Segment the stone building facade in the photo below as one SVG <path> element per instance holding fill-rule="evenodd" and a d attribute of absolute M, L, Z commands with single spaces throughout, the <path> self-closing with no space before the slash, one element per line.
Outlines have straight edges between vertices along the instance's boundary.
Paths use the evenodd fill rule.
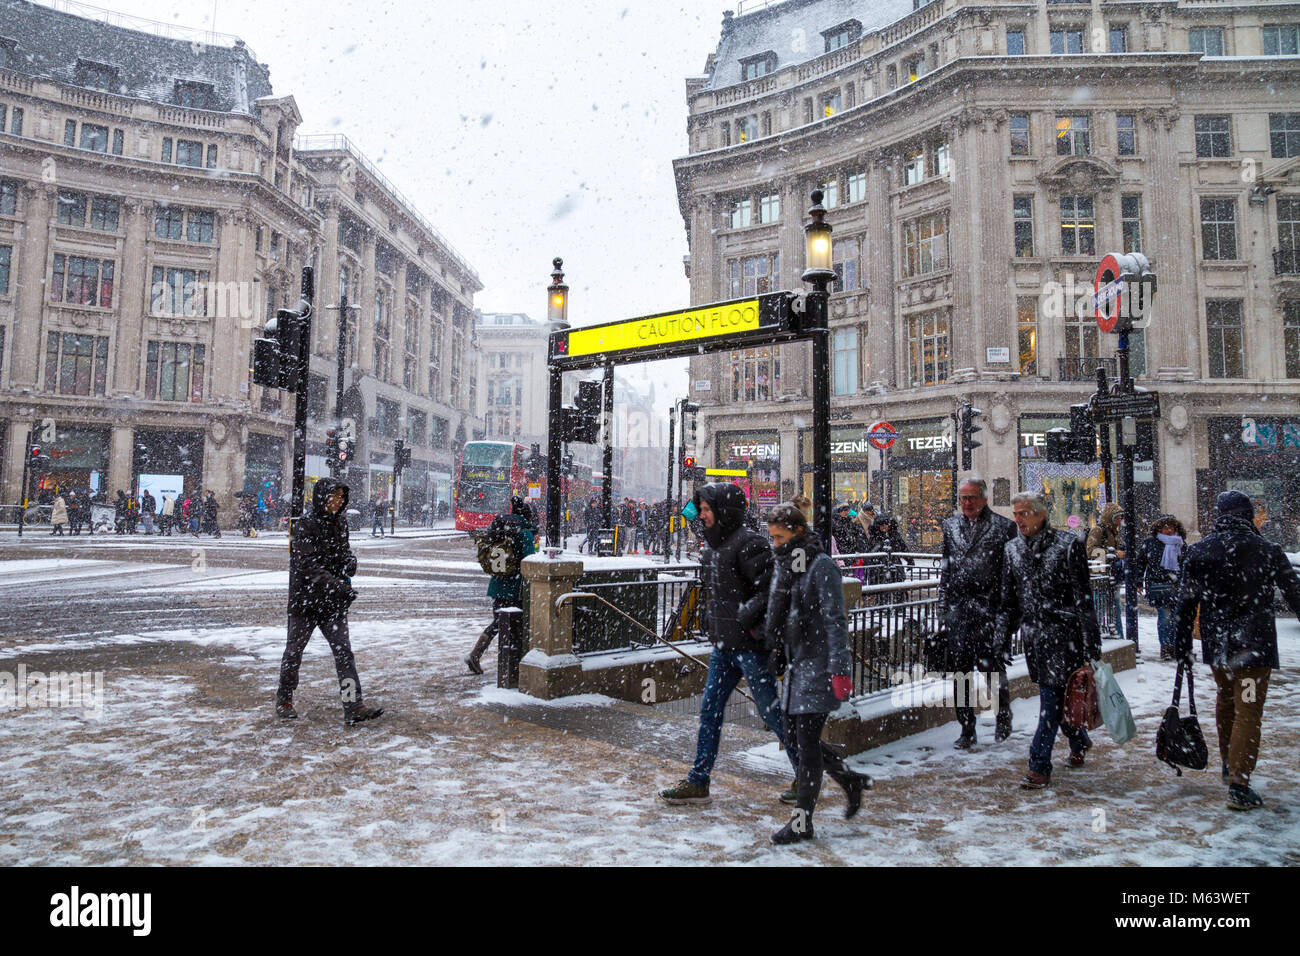
<path fill-rule="evenodd" d="M 985 411 L 974 462 L 1003 509 L 1017 489 L 1049 489 L 1057 522 L 1088 523 L 1103 495 L 1095 464 L 1049 465 L 1042 457 L 1046 429 L 1068 424 L 1068 406 L 1089 398 L 1099 362 L 1115 372 L 1115 336 L 1100 333 L 1090 313 L 1075 311 L 1106 251 L 1141 251 L 1160 276 L 1151 326 L 1132 338 L 1137 385 L 1161 392 L 1163 419 L 1139 429 L 1138 508 L 1142 522 L 1165 510 L 1206 532 L 1216 492 L 1235 486 L 1271 501 L 1293 537 L 1300 510 L 1300 76 L 1296 50 L 1300 3 L 1072 2 L 789 0 L 726 19 L 704 76 L 687 80 L 689 154 L 675 163 L 689 243 L 693 303 L 803 286 L 803 224 L 812 189 L 825 190 L 838 279 L 831 298 L 833 467 L 837 497 L 871 498 L 904 516 L 915 544 L 933 546 L 953 488 L 952 415 L 962 399 Z M 746 465 L 769 481 L 769 494 L 811 493 L 811 348 L 801 345 L 692 359 L 692 398 L 704 404 L 704 461 Z M 884 457 L 864 437 L 877 420 L 894 424 L 900 438 Z"/>
<path fill-rule="evenodd" d="M 361 466 L 349 475 L 355 492 L 367 492 L 391 466 L 391 432 L 404 428 L 415 449 L 411 480 L 427 496 L 441 472 L 449 489 L 456 436 L 478 433 L 471 299 L 481 286 L 475 272 L 346 141 L 294 143 L 302 118 L 292 97 L 274 95 L 267 70 L 241 40 L 204 33 L 191 38 L 166 25 L 115 25 L 17 0 L 0 0 L 0 502 L 17 503 L 27 439 L 32 433 L 51 457 L 30 486 L 137 492 L 150 475 L 184 491 L 213 488 L 228 516 L 240 489 L 288 493 L 293 397 L 251 384 L 250 351 L 268 315 L 297 301 L 302 267 L 314 266 L 317 278 L 308 473 L 324 474 L 324 430 L 333 420 L 338 293 L 345 269 L 355 283 L 353 341 L 344 411 L 357 425 Z"/>

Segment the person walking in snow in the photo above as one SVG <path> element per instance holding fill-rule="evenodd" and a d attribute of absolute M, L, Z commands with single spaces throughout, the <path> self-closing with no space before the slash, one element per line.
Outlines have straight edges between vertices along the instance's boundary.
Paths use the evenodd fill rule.
<path fill-rule="evenodd" d="M 1148 601 L 1157 611 L 1160 661 L 1176 660 L 1176 641 L 1173 624 L 1177 587 L 1183 561 L 1186 534 L 1182 524 L 1174 515 L 1166 514 L 1157 518 L 1151 527 L 1150 534 L 1139 546 L 1135 561 L 1135 580 Z"/>
<path fill-rule="evenodd" d="M 1070 745 L 1070 766 L 1082 767 L 1091 742 L 1085 729 L 1062 725 L 1066 683 L 1072 672 L 1101 657 L 1101 636 L 1091 592 L 1089 569 L 1083 544 L 1075 534 L 1048 526 L 1048 503 L 1040 494 L 1022 493 L 1012 497 L 1013 515 L 1020 534 L 1005 545 L 997 633 L 1002 647 L 1010 647 L 1012 635 L 1019 630 L 1023 639 L 1030 678 L 1040 686 L 1040 720 L 1030 748 L 1029 769 L 1021 785 L 1025 790 L 1048 787 L 1052 770 L 1051 754 L 1058 731 L 1064 730 Z"/>
<path fill-rule="evenodd" d="M 512 497 L 509 512 L 496 515 L 484 533 L 484 542 L 499 542 L 513 552 L 513 561 L 506 555 L 501 566 L 503 573 L 491 573 L 487 594 L 492 600 L 493 618 L 480 635 L 474 647 L 464 660 L 471 674 L 482 675 L 481 658 L 497 635 L 497 610 L 506 607 L 519 607 L 522 598 L 523 580 L 521 570 L 523 559 L 534 552 L 537 529 L 532 510 L 522 497 Z"/>
<path fill-rule="evenodd" d="M 1262 711 L 1272 669 L 1280 667 L 1273 600 L 1275 586 L 1293 612 L 1300 616 L 1300 579 L 1280 546 L 1266 540 L 1255 527 L 1253 502 L 1240 491 L 1221 492 L 1216 501 L 1217 518 L 1211 535 L 1187 547 L 1176 599 L 1175 625 L 1178 656 L 1190 663 L 1192 656 L 1192 634 L 1199 608 L 1203 662 L 1211 667 L 1217 686 L 1216 721 L 1224 782 L 1228 784 L 1227 805 L 1233 810 L 1250 810 L 1263 806 L 1263 799 L 1249 786 L 1261 744 Z"/>
<path fill-rule="evenodd" d="M 766 612 L 765 634 L 770 672 L 784 674 L 786 742 L 797 765 L 795 809 L 788 823 L 770 836 L 773 844 L 784 845 L 814 838 L 813 815 L 825 771 L 843 788 L 847 799 L 846 819 L 856 815 L 869 777 L 850 771 L 838 755 L 820 739 L 829 714 L 851 695 L 852 685 L 841 570 L 809 531 L 804 513 L 792 504 L 782 504 L 771 510 L 765 518 L 775 554 Z"/>
<path fill-rule="evenodd" d="M 735 484 L 722 482 L 703 485 L 693 498 L 707 546 L 701 556 L 701 580 L 706 597 L 704 629 L 714 644 L 702 699 L 695 762 L 684 780 L 658 794 L 668 804 L 708 803 L 711 772 L 716 760 L 727 701 L 743 676 L 765 725 L 787 746 L 787 755 L 795 772 L 799 767 L 786 733 L 773 675 L 769 672 L 762 637 L 762 624 L 767 603 L 773 554 L 763 536 L 743 527 L 746 500 L 743 491 Z M 782 799 L 794 799 L 796 786 L 793 782 Z"/>
<path fill-rule="evenodd" d="M 151 492 L 146 490 L 141 498 L 141 513 L 144 526 L 144 531 L 146 535 L 154 535 L 154 521 L 157 509 L 157 502 Z"/>
<path fill-rule="evenodd" d="M 116 534 L 123 534 L 126 532 L 128 516 L 128 500 L 124 492 L 119 489 L 114 504 L 114 529 Z"/>
<path fill-rule="evenodd" d="M 68 522 L 68 509 L 66 501 L 62 494 L 57 494 L 53 502 L 51 517 L 52 535 L 63 535 Z"/>
<path fill-rule="evenodd" d="M 175 504 L 175 499 L 173 495 L 167 494 L 163 494 L 162 505 L 160 516 L 160 535 L 167 536 L 171 535 L 174 522 Z"/>
<path fill-rule="evenodd" d="M 945 670 L 956 677 L 956 715 L 962 731 L 954 747 L 968 751 L 976 741 L 976 714 L 971 702 L 976 690 L 976 680 L 986 681 L 995 674 L 998 681 L 998 705 L 994 741 L 1005 741 L 1011 734 L 1010 693 L 1005 670 L 1010 648 L 998 642 L 997 619 L 1000 609 L 1002 577 L 1006 545 L 1017 537 L 1016 524 L 988 508 L 987 483 L 980 477 L 967 477 L 958 487 L 958 513 L 942 522 L 942 555 L 940 565 L 940 615 Z"/>
<path fill-rule="evenodd" d="M 214 492 L 208 488 L 201 503 L 201 511 L 203 531 L 215 537 L 221 537 L 218 521 L 218 512 L 219 506 Z"/>
<path fill-rule="evenodd" d="M 310 513 L 295 523 L 290 539 L 290 569 L 287 644 L 281 663 L 275 710 L 281 719 L 295 719 L 298 715 L 292 701 L 297 688 L 302 654 L 318 626 L 333 652 L 346 725 L 351 725 L 378 717 L 384 710 L 364 704 L 349 634 L 347 612 L 357 595 L 350 582 L 358 563 L 349 546 L 346 513 L 348 486 L 331 478 L 322 478 L 314 486 Z"/>

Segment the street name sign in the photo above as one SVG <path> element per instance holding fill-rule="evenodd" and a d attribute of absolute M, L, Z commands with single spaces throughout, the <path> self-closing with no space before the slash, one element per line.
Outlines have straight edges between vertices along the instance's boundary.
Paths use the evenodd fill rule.
<path fill-rule="evenodd" d="M 1160 412 L 1158 394 L 1154 392 L 1134 392 L 1099 396 L 1094 399 L 1093 407 L 1094 415 L 1098 418 L 1108 420 L 1121 420 L 1125 418 L 1142 419 L 1160 419 Z"/>

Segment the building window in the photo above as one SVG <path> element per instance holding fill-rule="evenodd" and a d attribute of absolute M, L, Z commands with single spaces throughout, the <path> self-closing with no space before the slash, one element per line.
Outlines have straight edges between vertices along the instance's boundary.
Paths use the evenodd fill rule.
<path fill-rule="evenodd" d="M 1082 315 L 1071 313 L 1066 315 L 1063 330 L 1065 349 L 1065 360 L 1060 379 L 1068 381 L 1085 381 L 1093 377 L 1097 363 L 1099 339 L 1099 331 L 1091 311 Z"/>
<path fill-rule="evenodd" d="M 736 134 L 738 143 L 744 143 L 758 138 L 759 127 L 757 114 L 752 116 L 736 118 L 735 126 Z"/>
<path fill-rule="evenodd" d="M 1272 158 L 1291 158 L 1300 156 L 1300 113 L 1283 113 L 1279 114 L 1271 114 L 1269 119 L 1271 154 Z"/>
<path fill-rule="evenodd" d="M 409 409 L 408 413 L 406 441 L 408 445 L 423 447 L 427 438 L 427 416 L 425 412 L 413 409 Z"/>
<path fill-rule="evenodd" d="M 406 390 L 413 392 L 418 392 L 418 361 L 420 322 L 418 311 L 412 307 L 407 310 L 404 334 L 403 372 L 403 383 Z"/>
<path fill-rule="evenodd" d="M 1127 37 L 1127 27 L 1123 25 L 1111 25 L 1108 29 L 1108 53 L 1123 53 L 1128 52 Z"/>
<path fill-rule="evenodd" d="M 1030 154 L 1030 123 L 1028 114 L 1012 114 L 1009 118 L 1010 144 L 1010 153 L 1014 156 L 1026 156 Z"/>
<path fill-rule="evenodd" d="M 90 228 L 106 232 L 118 232 L 120 213 L 120 204 L 117 199 L 108 197 L 96 196 L 91 201 L 89 222 Z"/>
<path fill-rule="evenodd" d="M 1006 33 L 1006 51 L 1008 56 L 1022 56 L 1026 54 L 1025 41 L 1025 33 L 1023 29 L 1019 28 L 1015 29 L 1008 29 Z"/>
<path fill-rule="evenodd" d="M 1019 371 L 1022 376 L 1038 376 L 1037 335 L 1037 299 L 1033 297 L 1016 297 L 1017 338 Z"/>
<path fill-rule="evenodd" d="M 767 52 L 755 57 L 748 57 L 741 60 L 742 80 L 747 81 L 755 79 L 770 73 L 775 69 L 777 58 L 775 52 Z"/>
<path fill-rule="evenodd" d="M 183 208 L 170 206 L 158 206 L 155 212 L 155 237 L 163 239 L 180 240 L 183 232 L 184 218 Z"/>
<path fill-rule="evenodd" d="M 819 99 L 819 115 L 824 118 L 832 116 L 836 114 L 842 110 L 842 97 L 840 91 L 836 91 L 824 94 Z"/>
<path fill-rule="evenodd" d="M 199 316 L 207 314 L 206 301 L 206 292 L 209 276 L 208 271 L 154 266 L 152 272 L 151 301 L 151 312 L 158 315 Z"/>
<path fill-rule="evenodd" d="M 1033 196 L 1018 195 L 1013 197 L 1014 252 L 1016 257 L 1025 258 L 1034 257 Z"/>
<path fill-rule="evenodd" d="M 175 161 L 177 165 L 185 165 L 202 169 L 204 161 L 204 148 L 202 142 L 183 140 L 176 140 Z"/>
<path fill-rule="evenodd" d="M 1060 201 L 1061 221 L 1061 246 L 1063 255 L 1095 255 L 1095 224 L 1093 196 L 1062 196 Z"/>
<path fill-rule="evenodd" d="M 1236 219 L 1235 215 L 1236 203 L 1233 198 L 1205 198 L 1200 199 L 1203 260 L 1237 260 Z"/>
<path fill-rule="evenodd" d="M 918 145 L 909 149 L 904 153 L 903 178 L 903 184 L 907 186 L 914 185 L 921 182 L 924 177 L 924 150 L 922 146 Z"/>
<path fill-rule="evenodd" d="M 1050 30 L 1049 36 L 1049 52 L 1056 55 L 1067 54 L 1080 54 L 1084 52 L 1083 41 L 1083 30 L 1076 28 Z"/>
<path fill-rule="evenodd" d="M 209 84 L 185 81 L 176 81 L 174 91 L 174 103 L 180 107 L 208 110 L 213 109 L 214 88 Z"/>
<path fill-rule="evenodd" d="M 926 71 L 926 60 L 922 53 L 904 61 L 902 67 L 902 72 L 908 82 L 914 82 L 925 75 Z"/>
<path fill-rule="evenodd" d="M 10 130 L 11 135 L 22 136 L 24 112 L 22 108 L 16 106 L 11 109 Z"/>
<path fill-rule="evenodd" d="M 9 292 L 9 282 L 12 253 L 12 246 L 0 246 L 0 295 L 7 295 Z"/>
<path fill-rule="evenodd" d="M 214 235 L 215 213 L 210 210 L 189 210 L 186 232 L 186 239 L 191 242 L 206 243 L 213 243 Z"/>
<path fill-rule="evenodd" d="M 890 90 L 897 88 L 897 69 L 895 65 L 890 65 L 886 68 L 887 88 Z"/>
<path fill-rule="evenodd" d="M 114 269 L 114 261 L 56 254 L 53 258 L 52 280 L 50 286 L 50 300 L 55 303 L 67 303 L 108 308 L 112 306 Z"/>
<path fill-rule="evenodd" d="M 76 143 L 76 121 L 70 119 L 65 121 L 64 136 L 64 146 L 75 147 Z"/>
<path fill-rule="evenodd" d="M 777 287 L 779 271 L 779 254 L 754 256 L 728 262 L 730 297 L 735 298 L 763 294 L 773 291 Z"/>
<path fill-rule="evenodd" d="M 1300 54 L 1300 29 L 1295 25 L 1271 25 L 1262 28 L 1263 53 L 1267 56 L 1291 56 Z"/>
<path fill-rule="evenodd" d="M 824 52 L 830 52 L 847 46 L 854 42 L 862 35 L 862 24 L 856 20 L 851 20 L 830 29 L 822 32 L 825 41 Z"/>
<path fill-rule="evenodd" d="M 62 395 L 103 396 L 106 392 L 108 338 L 69 333 L 49 332 L 47 338 L 47 348 L 44 390 Z"/>
<path fill-rule="evenodd" d="M 57 220 L 59 224 L 83 227 L 85 223 L 88 202 L 88 198 L 85 194 L 60 190 L 57 195 Z"/>
<path fill-rule="evenodd" d="M 847 178 L 847 191 L 846 195 L 848 203 L 854 203 L 864 201 L 866 197 L 866 171 L 857 171 L 859 172 L 850 173 Z"/>
<path fill-rule="evenodd" d="M 1277 202 L 1279 261 L 1278 274 L 1300 274 L 1300 196 L 1278 197 Z"/>
<path fill-rule="evenodd" d="M 1189 28 L 1188 33 L 1188 48 L 1190 52 L 1200 53 L 1206 56 L 1220 57 L 1225 55 L 1224 36 L 1224 28 L 1216 26 Z"/>
<path fill-rule="evenodd" d="M 389 381 L 391 373 L 391 358 L 390 329 L 392 305 L 390 295 L 381 290 L 376 292 L 374 306 L 374 361 L 373 372 L 382 381 Z"/>
<path fill-rule="evenodd" d="M 827 181 L 815 184 L 815 188 L 823 193 L 823 206 L 829 210 L 838 207 L 838 179 L 832 178 Z"/>
<path fill-rule="evenodd" d="M 746 227 L 752 224 L 752 208 L 753 204 L 750 198 L 734 201 L 731 208 L 730 219 L 731 228 L 734 229 Z"/>
<path fill-rule="evenodd" d="M 935 310 L 908 317 L 908 347 L 909 379 L 911 387 L 938 385 L 948 382 L 950 359 L 950 339 L 949 318 L 946 310 Z"/>
<path fill-rule="evenodd" d="M 380 436 L 389 439 L 397 439 L 400 435 L 400 405 L 377 397 L 376 406 L 377 432 Z"/>
<path fill-rule="evenodd" d="M 948 267 L 947 228 L 947 212 L 919 217 L 903 223 L 903 250 L 902 273 L 905 278 L 943 270 Z"/>
<path fill-rule="evenodd" d="M 173 140 L 169 137 L 164 137 L 162 141 L 161 152 L 161 161 L 164 163 L 171 163 L 173 150 Z"/>
<path fill-rule="evenodd" d="M 780 217 L 780 198 L 779 194 L 771 194 L 760 197 L 759 203 L 760 219 L 760 223 L 770 223 L 778 221 Z"/>
<path fill-rule="evenodd" d="M 1227 158 L 1232 156 L 1231 134 L 1229 117 L 1225 115 L 1216 116 L 1195 116 L 1194 123 L 1195 152 L 1198 158 Z"/>
<path fill-rule="evenodd" d="M 1136 115 L 1131 113 L 1119 113 L 1116 118 L 1117 140 L 1117 153 L 1122 156 L 1131 156 L 1137 154 L 1137 138 Z"/>
<path fill-rule="evenodd" d="M 858 238 L 846 238 L 833 241 L 832 267 L 836 274 L 836 278 L 831 286 L 831 292 L 853 291 L 859 288 L 859 265 L 861 244 Z"/>
<path fill-rule="evenodd" d="M 161 341 L 149 341 L 147 349 L 146 378 L 146 394 L 151 400 L 201 403 L 203 399 L 203 384 L 205 365 L 205 346 L 179 342 Z"/>
<path fill-rule="evenodd" d="M 1122 195 L 1121 200 L 1121 214 L 1122 250 L 1124 254 L 1142 252 L 1141 203 L 1141 195 Z"/>
<path fill-rule="evenodd" d="M 217 164 L 217 146 L 211 144 L 207 146 L 206 155 L 206 168 L 216 168 Z M 310 187 L 308 187 L 307 200 L 304 204 L 310 209 Z"/>
<path fill-rule="evenodd" d="M 1084 115 L 1058 117 L 1056 123 L 1057 155 L 1088 155 L 1090 151 L 1089 117 Z"/>
<path fill-rule="evenodd" d="M 109 146 L 109 129 L 103 126 L 87 123 L 81 123 L 80 149 L 107 153 Z"/>
<path fill-rule="evenodd" d="M 1242 322 L 1242 304 L 1240 299 L 1211 299 L 1206 302 L 1208 363 L 1210 378 L 1244 378 L 1244 348 Z"/>
<path fill-rule="evenodd" d="M 1300 300 L 1284 300 L 1283 307 L 1283 323 L 1285 366 L 1285 377 L 1290 378 L 1300 378 Z"/>
<path fill-rule="evenodd" d="M 10 180 L 0 180 L 0 215 L 7 215 L 12 216 L 16 214 L 18 182 Z"/>
<path fill-rule="evenodd" d="M 855 328 L 836 330 L 833 335 L 832 358 L 832 373 L 833 395 L 847 395 L 856 394 L 858 387 L 858 334 Z"/>
<path fill-rule="evenodd" d="M 124 134 L 122 129 L 114 129 L 112 139 L 112 153 L 119 156 L 123 154 L 124 142 Z"/>
<path fill-rule="evenodd" d="M 720 134 L 721 146 L 726 147 L 731 145 L 730 123 L 727 121 L 723 121 L 720 126 Z"/>
<path fill-rule="evenodd" d="M 763 347 L 731 352 L 732 375 L 731 402 L 771 401 L 779 392 L 780 382 L 780 360 L 778 351 L 772 347 Z"/>

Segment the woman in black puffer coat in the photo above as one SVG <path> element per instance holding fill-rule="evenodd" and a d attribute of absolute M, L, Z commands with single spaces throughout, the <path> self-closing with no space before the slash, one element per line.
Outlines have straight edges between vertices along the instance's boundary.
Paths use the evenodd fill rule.
<path fill-rule="evenodd" d="M 785 670 L 784 705 L 787 716 L 787 742 L 798 759 L 797 808 L 788 824 L 771 836 L 774 843 L 787 844 L 813 838 L 812 816 L 825 770 L 844 788 L 848 802 L 847 817 L 856 813 L 868 778 L 848 770 L 841 759 L 821 742 L 821 733 L 828 717 L 851 693 L 850 663 L 841 571 L 808 528 L 805 516 L 795 505 L 780 505 L 766 516 L 776 558 L 769 590 L 766 631 L 773 670 Z"/>

